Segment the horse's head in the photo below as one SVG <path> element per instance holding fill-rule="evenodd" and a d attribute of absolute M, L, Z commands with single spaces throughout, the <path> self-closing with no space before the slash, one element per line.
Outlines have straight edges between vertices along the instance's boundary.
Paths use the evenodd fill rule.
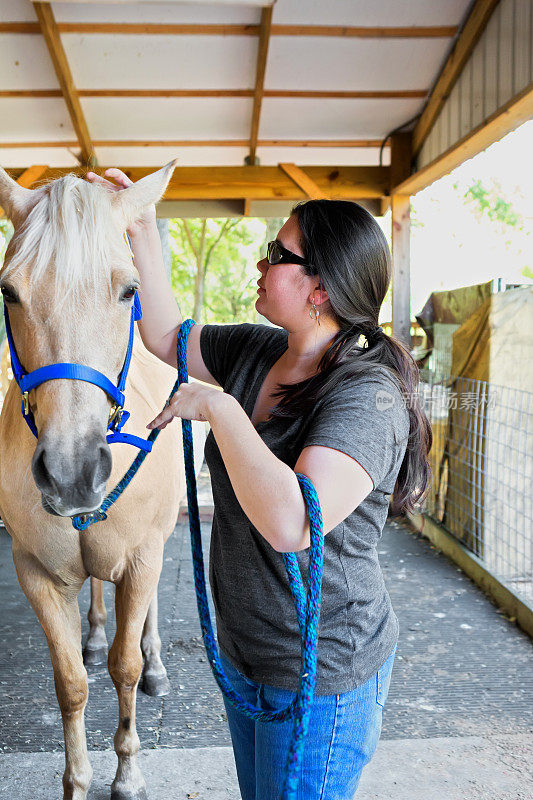
<path fill-rule="evenodd" d="M 116 384 L 127 352 L 132 305 L 139 280 L 124 233 L 128 225 L 141 214 L 144 208 L 160 199 L 175 167 L 174 162 L 116 194 L 70 174 L 32 191 L 21 187 L 0 168 L 0 205 L 12 220 L 15 228 L 0 275 L 0 285 L 8 311 L 13 338 L 19 359 L 26 374 L 44 366 L 63 362 L 84 365 L 97 370 Z M 64 516 L 90 512 L 100 507 L 111 470 L 112 459 L 106 436 L 111 403 L 109 396 L 100 387 L 84 381 L 59 378 L 45 382 L 30 391 L 29 402 L 39 434 L 32 462 L 32 471 L 46 511 Z"/>

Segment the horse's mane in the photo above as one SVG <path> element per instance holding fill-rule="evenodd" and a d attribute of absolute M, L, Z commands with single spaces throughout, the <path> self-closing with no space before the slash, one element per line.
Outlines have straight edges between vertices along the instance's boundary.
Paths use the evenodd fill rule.
<path fill-rule="evenodd" d="M 81 291 L 99 290 L 107 283 L 111 291 L 111 269 L 112 243 L 117 241 L 117 229 L 113 219 L 110 193 L 98 185 L 90 184 L 73 174 L 68 174 L 36 190 L 43 194 L 11 240 L 2 277 L 15 273 L 24 266 L 31 264 L 30 279 L 30 291 L 38 285 L 52 266 L 55 277 L 55 306 L 59 308 L 68 297 L 79 296 Z"/>

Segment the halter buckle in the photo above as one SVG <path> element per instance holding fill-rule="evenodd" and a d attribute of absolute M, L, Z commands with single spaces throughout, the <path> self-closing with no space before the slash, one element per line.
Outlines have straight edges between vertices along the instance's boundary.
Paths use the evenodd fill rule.
<path fill-rule="evenodd" d="M 108 426 L 109 426 L 116 421 L 120 424 L 122 419 L 123 409 L 118 404 L 114 404 L 111 409 L 109 418 L 108 422 Z"/>
<path fill-rule="evenodd" d="M 30 412 L 29 393 L 30 392 L 26 391 L 22 393 L 22 395 L 23 411 L 25 416 L 29 416 Z"/>

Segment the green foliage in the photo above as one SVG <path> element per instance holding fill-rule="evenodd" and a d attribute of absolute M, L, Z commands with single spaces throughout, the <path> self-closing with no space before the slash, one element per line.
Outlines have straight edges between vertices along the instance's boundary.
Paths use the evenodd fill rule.
<path fill-rule="evenodd" d="M 262 257 L 267 229 L 271 228 L 270 220 L 241 218 L 243 219 L 178 219 L 170 221 L 169 230 L 171 238 L 172 261 L 171 272 L 172 285 L 184 316 L 192 317 L 198 322 L 252 322 L 257 320 L 255 304 L 259 274 L 255 263 Z"/>
<path fill-rule="evenodd" d="M 11 223 L 8 219 L 4 218 L 0 218 L 0 266 L 2 265 L 6 249 L 13 232 L 13 228 Z"/>
<path fill-rule="evenodd" d="M 511 227 L 521 229 L 523 225 L 523 221 L 521 217 L 514 209 L 511 203 L 501 196 L 501 187 L 495 180 L 492 188 L 488 188 L 483 184 L 481 180 L 477 180 L 472 186 L 468 188 L 464 196 L 467 201 L 475 204 L 477 214 L 480 216 L 486 215 L 491 220 Z"/>
<path fill-rule="evenodd" d="M 9 220 L 5 218 L 0 218 L 0 268 L 3 264 L 6 249 L 13 232 L 13 227 Z M 3 311 L 3 300 L 0 295 L 0 348 L 5 340 L 5 327 Z"/>

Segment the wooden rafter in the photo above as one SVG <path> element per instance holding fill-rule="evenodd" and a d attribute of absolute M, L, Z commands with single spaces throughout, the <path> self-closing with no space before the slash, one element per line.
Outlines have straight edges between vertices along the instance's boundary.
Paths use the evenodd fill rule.
<path fill-rule="evenodd" d="M 93 147 L 189 147 L 248 147 L 249 141 L 244 139 L 198 140 L 166 140 L 93 140 Z M 337 148 L 379 148 L 383 142 L 379 139 L 359 140 L 305 140 L 278 139 L 274 140 L 258 140 L 257 147 Z M 12 141 L 0 142 L 0 149 L 5 148 L 69 148 L 76 147 L 77 142 L 72 140 L 50 140 L 48 141 L 28 141 L 22 142 Z"/>
<path fill-rule="evenodd" d="M 17 179 L 17 183 L 24 188 L 32 188 L 32 186 L 43 178 L 49 168 L 47 165 L 33 165 L 25 170 Z"/>
<path fill-rule="evenodd" d="M 474 48 L 486 27 L 488 22 L 500 0 L 475 0 L 469 16 L 441 72 L 433 89 L 423 112 L 415 127 L 413 137 L 413 146 L 414 154 L 417 155 L 430 132 L 443 106 L 451 92 Z"/>
<path fill-rule="evenodd" d="M 304 170 L 292 163 L 279 163 L 280 169 L 291 178 L 291 179 L 310 199 L 328 199 L 327 195 L 309 175 Z"/>
<path fill-rule="evenodd" d="M 255 162 L 261 110 L 264 91 L 264 84 L 272 18 L 272 6 L 262 8 L 257 60 L 253 108 L 252 115 L 250 143 L 249 162 L 252 166 Z"/>
<path fill-rule="evenodd" d="M 533 81 L 523 90 L 454 144 L 430 163 L 407 178 L 401 183 L 393 187 L 391 194 L 408 195 L 413 195 L 448 173 L 468 159 L 473 157 L 490 145 L 533 117 Z"/>
<path fill-rule="evenodd" d="M 457 32 L 457 26 L 427 26 L 423 27 L 413 26 L 397 27 L 341 26 L 313 25 L 273 25 L 273 35 L 294 36 L 311 36 L 326 37 L 359 38 L 444 38 L 453 37 Z"/>
<path fill-rule="evenodd" d="M 42 2 L 35 2 L 34 7 L 39 23 L 40 29 L 47 45 L 54 68 L 80 147 L 80 158 L 84 164 L 93 164 L 95 160 L 94 150 L 68 62 L 50 4 Z"/>
<path fill-rule="evenodd" d="M 120 35 L 192 35 L 255 36 L 260 35 L 260 26 L 243 24 L 190 24 L 116 23 L 64 23 L 58 23 L 59 33 L 107 34 Z M 423 26 L 389 27 L 306 25 L 286 25 L 278 24 L 271 26 L 271 35 L 300 37 L 304 36 L 354 38 L 450 38 L 457 34 L 457 26 Z M 39 26 L 31 22 L 0 22 L 0 33 L 11 33 L 40 34 Z"/>
<path fill-rule="evenodd" d="M 209 89 L 205 90 L 197 89 L 81 89 L 77 88 L 78 97 L 103 98 L 242 98 L 254 97 L 254 89 Z M 427 97 L 429 90 L 421 89 L 415 90 L 358 90 L 352 91 L 338 90 L 263 90 L 263 98 L 330 99 L 421 99 Z M 54 98 L 62 96 L 62 91 L 55 89 L 40 89 L 38 90 L 0 90 L 0 98 Z"/>
<path fill-rule="evenodd" d="M 308 195 L 288 175 L 276 166 L 243 166 L 239 167 L 177 167 L 171 180 L 165 196 L 166 200 L 216 200 L 220 199 L 279 200 L 293 201 L 303 199 Z M 389 167 L 363 166 L 305 166 L 305 173 L 320 189 L 322 196 L 343 199 L 379 198 L 386 194 L 389 184 Z M 153 172 L 153 168 L 121 166 L 128 176 L 135 181 Z M 72 168 L 49 168 L 43 177 L 47 181 L 72 172 Z M 13 178 L 17 179 L 24 170 L 8 169 Z M 83 175 L 85 170 L 78 168 L 78 174 Z M 104 171 L 104 166 L 97 171 Z"/>

